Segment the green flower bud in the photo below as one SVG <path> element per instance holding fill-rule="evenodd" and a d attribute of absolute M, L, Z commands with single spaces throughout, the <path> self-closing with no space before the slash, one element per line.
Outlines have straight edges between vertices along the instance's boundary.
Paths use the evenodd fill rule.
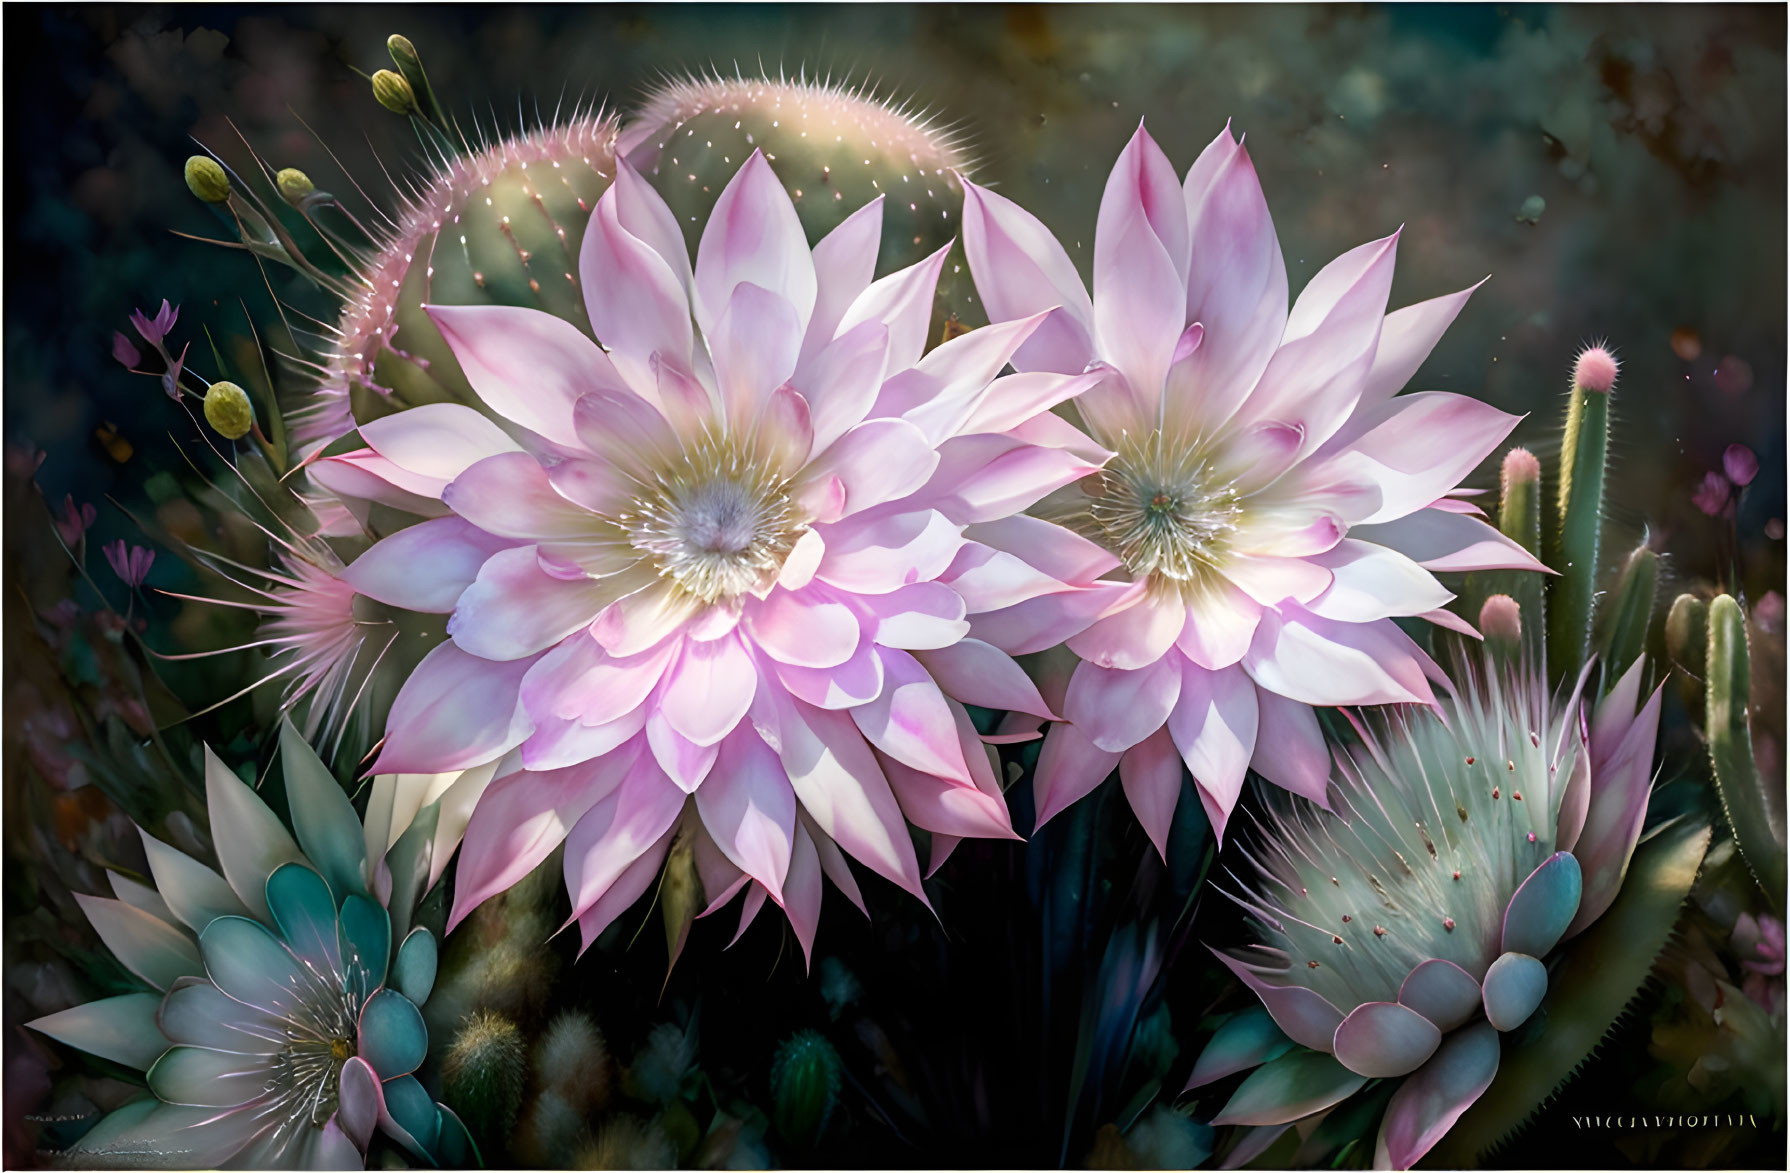
<path fill-rule="evenodd" d="M 401 34 L 393 34 L 388 38 L 387 46 L 390 56 L 399 69 L 407 71 L 413 68 L 420 68 L 420 58 L 413 44 Z"/>
<path fill-rule="evenodd" d="M 254 414 L 250 399 L 244 390 L 234 382 L 220 381 L 209 384 L 204 401 L 204 414 L 207 421 L 219 434 L 230 440 L 237 440 L 248 434 L 254 423 Z"/>
<path fill-rule="evenodd" d="M 228 200 L 231 192 L 231 186 L 228 176 L 221 165 L 213 158 L 203 155 L 193 155 L 186 161 L 184 169 L 185 182 L 192 193 L 206 203 L 219 204 Z"/>
<path fill-rule="evenodd" d="M 278 171 L 276 178 L 276 185 L 282 197 L 290 204 L 296 205 L 316 190 L 315 186 L 305 173 L 295 168 L 288 168 Z"/>
<path fill-rule="evenodd" d="M 374 96 L 386 109 L 401 115 L 410 115 L 418 112 L 415 92 L 410 83 L 402 76 L 394 71 L 381 69 L 371 77 Z"/>

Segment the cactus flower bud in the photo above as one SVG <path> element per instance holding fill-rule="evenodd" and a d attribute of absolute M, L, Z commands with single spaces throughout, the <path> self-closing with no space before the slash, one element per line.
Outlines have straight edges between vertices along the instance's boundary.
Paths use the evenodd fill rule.
<path fill-rule="evenodd" d="M 210 384 L 205 396 L 203 409 L 206 420 L 219 434 L 230 440 L 237 440 L 249 433 L 255 421 L 251 400 L 240 386 L 232 382 L 219 381 Z"/>
<path fill-rule="evenodd" d="M 410 83 L 402 76 L 394 71 L 382 69 L 374 73 L 371 80 L 374 96 L 386 109 L 401 115 L 410 115 L 418 112 L 415 92 Z"/>
<path fill-rule="evenodd" d="M 203 155 L 195 155 L 188 158 L 184 168 L 184 177 L 189 190 L 200 199 L 208 203 L 219 204 L 228 200 L 231 192 L 231 186 L 228 176 L 221 165 L 213 158 Z"/>
<path fill-rule="evenodd" d="M 1479 618 L 1480 630 L 1487 640 L 1514 645 L 1520 640 L 1522 627 L 1520 611 L 1516 602 L 1510 595 L 1496 594 L 1488 598 L 1482 606 Z"/>
<path fill-rule="evenodd" d="M 316 190 L 315 185 L 304 172 L 295 168 L 288 168 L 278 171 L 276 178 L 276 185 L 281 195 L 289 204 L 296 205 Z"/>
<path fill-rule="evenodd" d="M 387 41 L 388 53 L 400 70 L 406 70 L 413 67 L 420 68 L 420 57 L 412 43 L 402 34 L 392 34 Z"/>

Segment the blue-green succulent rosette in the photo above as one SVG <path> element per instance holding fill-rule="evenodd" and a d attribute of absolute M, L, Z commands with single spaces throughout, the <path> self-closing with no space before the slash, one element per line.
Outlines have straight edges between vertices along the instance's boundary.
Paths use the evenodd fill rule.
<path fill-rule="evenodd" d="M 426 828 L 382 859 L 368 859 L 362 825 L 339 785 L 289 724 L 282 731 L 283 772 L 293 831 L 210 751 L 206 752 L 207 806 L 220 873 L 144 833 L 153 888 L 113 872 L 115 899 L 77 896 L 99 936 L 124 966 L 154 990 L 107 998 L 35 1020 L 30 1026 L 69 1045 L 146 1073 L 149 1094 L 105 1116 L 64 1155 L 85 1167 L 361 1168 L 377 1132 L 389 1137 L 421 1163 L 452 1166 L 476 1163 L 477 1153 L 460 1119 L 430 1096 L 415 1074 L 425 1060 L 428 1038 L 421 1011 L 435 981 L 438 943 L 426 927 L 406 928 L 428 870 Z"/>
<path fill-rule="evenodd" d="M 1283 803 L 1273 808 L 1227 888 L 1249 920 L 1256 941 L 1238 952 L 1214 952 L 1262 1003 L 1224 1023 L 1197 1062 L 1188 1090 L 1250 1071 L 1211 1122 L 1247 1127 L 1226 1167 L 1254 1159 L 1296 1123 L 1307 1146 L 1317 1121 L 1370 1084 L 1389 1090 L 1373 1155 L 1376 1168 L 1408 1168 L 1437 1145 L 1498 1081 L 1526 1086 L 1499 1100 L 1537 1105 L 1598 1039 L 1594 1032 L 1570 1051 L 1566 1036 L 1607 1027 L 1644 978 L 1703 855 L 1705 828 L 1660 827 L 1644 862 L 1638 853 L 1651 787 L 1661 694 L 1640 700 L 1645 661 L 1637 660 L 1594 706 L 1581 699 L 1586 680 L 1562 703 L 1553 699 L 1538 674 L 1489 662 L 1461 674 L 1459 691 L 1435 709 L 1407 707 L 1357 725 L 1361 744 L 1337 752 L 1329 808 Z M 1611 916 L 1625 888 L 1656 905 Z M 1563 1000 L 1552 1020 L 1536 1013 L 1552 989 Z M 1294 1165 L 1316 1159 L 1301 1146 Z"/>

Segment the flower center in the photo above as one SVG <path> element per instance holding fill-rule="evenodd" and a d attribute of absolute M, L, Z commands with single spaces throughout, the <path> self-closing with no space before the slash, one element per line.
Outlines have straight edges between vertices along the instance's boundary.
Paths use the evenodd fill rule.
<path fill-rule="evenodd" d="M 706 441 L 689 452 L 686 466 L 663 474 L 638 499 L 624 520 L 630 544 L 652 562 L 659 573 L 705 604 L 728 599 L 762 585 L 776 574 L 803 529 L 781 479 L 755 462 L 747 461 L 718 442 Z"/>
<path fill-rule="evenodd" d="M 1230 534 L 1235 531 L 1241 512 L 1240 496 L 1233 484 L 1217 476 L 1210 462 L 1195 446 L 1172 444 L 1157 431 L 1140 439 L 1125 438 L 1105 468 L 1083 481 L 1092 526 L 1090 536 L 1105 543 L 1136 577 L 1156 576 L 1179 583 L 1198 581 L 1217 565 Z"/>

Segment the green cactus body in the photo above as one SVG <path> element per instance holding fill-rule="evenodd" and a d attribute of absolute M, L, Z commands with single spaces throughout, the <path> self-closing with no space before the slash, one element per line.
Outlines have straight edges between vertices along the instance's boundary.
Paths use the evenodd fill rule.
<path fill-rule="evenodd" d="M 1668 613 L 1665 626 L 1666 649 L 1669 659 L 1679 670 L 1679 688 L 1686 708 L 1694 713 L 1704 708 L 1704 679 L 1706 672 L 1708 603 L 1690 594 L 1681 594 L 1674 601 Z"/>
<path fill-rule="evenodd" d="M 620 138 L 618 153 L 651 181 L 673 210 L 693 250 L 721 191 L 755 149 L 762 150 L 791 197 L 812 244 L 879 195 L 885 197 L 879 271 L 912 265 L 951 243 L 959 228 L 963 191 L 957 175 L 971 166 L 953 134 L 859 91 L 820 83 L 718 78 L 675 81 L 651 96 Z M 966 317 L 973 288 L 959 252 L 954 250 L 940 277 L 938 311 Z"/>
<path fill-rule="evenodd" d="M 803 1146 L 813 1146 L 824 1131 L 838 1098 L 841 1081 L 841 1061 L 831 1043 L 812 1030 L 796 1033 L 779 1048 L 771 1070 L 774 1116 L 778 1131 L 790 1142 Z"/>
<path fill-rule="evenodd" d="M 1598 573 L 1610 397 L 1608 391 L 1589 390 L 1574 381 L 1566 421 L 1554 526 L 1548 561 L 1559 574 L 1548 590 L 1547 642 L 1550 670 L 1557 678 L 1572 679 L 1586 660 L 1591 631 Z"/>
<path fill-rule="evenodd" d="M 392 406 L 444 401 L 479 403 L 424 305 L 507 305 L 543 310 L 589 331 L 578 275 L 579 249 L 591 211 L 613 177 L 616 123 L 602 114 L 578 115 L 557 125 L 478 148 L 439 167 L 395 219 L 397 224 L 362 268 L 354 297 L 344 308 L 322 376 L 292 417 L 300 451 L 315 451 L 354 427 L 358 418 L 396 398 Z"/>
<path fill-rule="evenodd" d="M 1606 688 L 1613 685 L 1622 672 L 1645 652 L 1658 580 L 1659 556 L 1644 544 L 1631 552 L 1624 564 L 1611 604 L 1605 610 L 1605 629 L 1604 648 Z"/>
<path fill-rule="evenodd" d="M 526 1045 L 516 1025 L 504 1016 L 481 1011 L 470 1016 L 460 1027 L 442 1061 L 443 1100 L 459 1115 L 483 1148 L 495 1143 L 501 1150 L 515 1124 L 520 1109 L 528 1070 Z"/>
<path fill-rule="evenodd" d="M 1748 710 L 1750 691 L 1746 621 L 1740 606 L 1732 596 L 1722 594 L 1709 605 L 1706 686 L 1706 727 L 1712 764 L 1723 807 L 1744 859 L 1775 908 L 1783 908 L 1785 891 L 1785 828 L 1781 801 L 1774 803 L 1767 794 L 1754 761 Z"/>
<path fill-rule="evenodd" d="M 1539 462 L 1527 449 L 1516 448 L 1507 453 L 1501 468 L 1498 525 L 1501 532 L 1537 558 L 1542 557 L 1540 473 Z M 1532 654 L 1540 653 L 1545 623 L 1543 603 L 1543 575 L 1525 571 L 1495 571 L 1471 576 L 1467 593 L 1468 615 L 1476 613 L 1487 599 L 1496 594 L 1508 595 L 1518 605 L 1523 646 Z"/>

